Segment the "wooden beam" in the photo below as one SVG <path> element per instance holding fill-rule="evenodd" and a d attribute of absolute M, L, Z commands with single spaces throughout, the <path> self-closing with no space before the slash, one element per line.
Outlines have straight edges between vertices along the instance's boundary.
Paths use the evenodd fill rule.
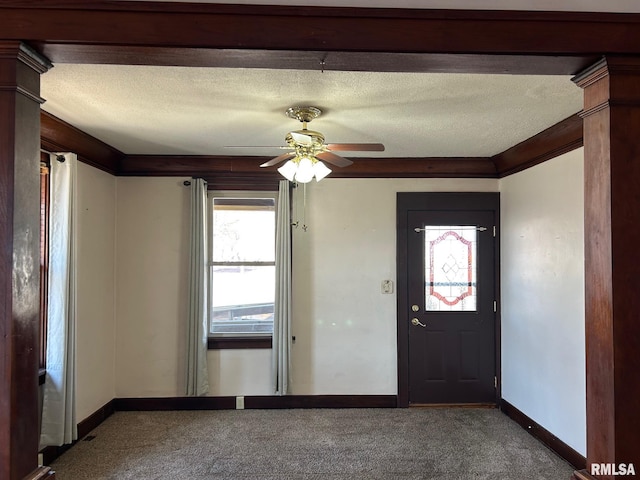
<path fill-rule="evenodd" d="M 190 176 L 208 178 L 215 177 L 219 178 L 227 175 L 238 178 L 248 177 L 257 178 L 280 178 L 276 167 L 262 168 L 258 166 L 272 157 L 246 156 L 178 156 L 128 155 L 123 158 L 117 175 L 130 176 Z M 353 157 L 354 164 L 346 168 L 332 167 L 332 177 L 341 178 L 393 178 L 466 177 L 495 178 L 497 174 L 494 165 L 490 159 L 482 157 L 469 158 L 375 158 Z"/>
<path fill-rule="evenodd" d="M 236 49 L 190 48 L 106 45 L 83 45 L 60 43 L 48 43 L 40 45 L 42 52 L 56 63 L 79 63 L 232 68 L 261 68 L 318 71 L 423 72 L 434 73 L 468 73 L 538 75 L 571 75 L 589 66 L 598 59 L 598 55 L 544 56 L 427 53 L 408 53 L 321 51 Z"/>
<path fill-rule="evenodd" d="M 608 13 L 454 10 L 245 5 L 163 2 L 114 2 L 103 0 L 88 2 L 65 2 L 57 0 L 41 0 L 37 2 L 4 2 L 0 8 L 4 21 L 2 36 L 8 39 L 18 38 L 49 43 L 69 43 L 99 45 L 129 45 L 166 47 L 373 52 L 404 52 L 425 53 L 558 55 L 614 53 L 632 53 L 638 50 L 640 15 Z M 602 34 L 593 35 L 595 29 Z"/>
<path fill-rule="evenodd" d="M 583 121 L 579 115 L 575 114 L 546 129 L 538 134 L 498 154 L 491 157 L 500 178 L 513 174 L 531 167 L 583 146 Z"/>
<path fill-rule="evenodd" d="M 56 117 L 42 110 L 40 116 L 41 128 L 41 145 L 43 149 L 53 152 L 73 152 L 77 154 L 79 160 L 116 176 L 120 161 L 124 154 L 118 150 Z"/>
<path fill-rule="evenodd" d="M 0 8 L 3 24 L 2 37 L 8 39 L 27 39 L 55 62 L 216 65 L 276 65 L 271 68 L 288 68 L 296 62 L 317 66 L 326 54 L 325 69 L 366 69 L 380 71 L 472 71 L 573 73 L 604 53 L 631 54 L 640 52 L 640 14 L 454 10 L 225 5 L 204 3 L 79 1 L 42 0 L 38 2 L 15 1 L 3 2 Z M 391 58 L 376 54 L 401 54 L 405 57 Z M 451 55 L 465 55 L 465 61 L 457 61 Z"/>
<path fill-rule="evenodd" d="M 353 157 L 354 164 L 344 168 L 331 167 L 333 171 L 330 175 L 336 178 L 468 178 L 496 178 L 496 172 L 495 167 L 491 159 L 483 157 L 433 157 L 415 158 L 411 157 L 395 158 L 373 158 Z"/>

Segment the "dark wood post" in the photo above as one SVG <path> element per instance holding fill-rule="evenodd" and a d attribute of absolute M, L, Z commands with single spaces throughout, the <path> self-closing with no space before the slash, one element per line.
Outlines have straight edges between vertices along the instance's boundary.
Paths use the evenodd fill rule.
<path fill-rule="evenodd" d="M 49 68 L 49 63 L 19 42 L 0 42 L 0 478 L 10 480 L 42 478 L 48 474 L 48 468 L 39 468 L 37 460 L 39 437 L 38 425 L 39 279 L 39 171 L 40 123 L 40 75 Z"/>
<path fill-rule="evenodd" d="M 576 473 L 575 478 L 590 478 L 590 464 L 632 464 L 640 470 L 640 416 L 637 409 L 640 395 L 640 297 L 638 286 L 640 265 L 640 58 L 624 58 L 608 57 L 573 79 L 584 91 L 585 207 L 586 330 L 587 471 Z M 600 474 L 594 478 L 611 480 L 614 475 Z"/>

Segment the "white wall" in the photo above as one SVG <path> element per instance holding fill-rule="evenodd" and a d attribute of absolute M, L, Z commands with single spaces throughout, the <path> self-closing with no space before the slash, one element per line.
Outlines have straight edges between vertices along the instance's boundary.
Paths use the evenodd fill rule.
<path fill-rule="evenodd" d="M 183 393 L 184 374 L 185 318 L 187 314 L 187 279 L 188 271 L 190 190 L 183 185 L 184 178 L 156 178 L 117 177 L 116 241 L 117 245 L 116 272 L 116 323 L 117 329 L 116 352 L 116 397 L 175 396 Z"/>
<path fill-rule="evenodd" d="M 299 229 L 294 232 L 294 335 L 298 338 L 293 348 L 293 394 L 396 394 L 396 296 L 380 294 L 380 282 L 386 278 L 395 281 L 396 191 L 497 191 L 498 180 L 396 179 L 328 179 L 308 187 L 306 224 L 310 225 L 306 233 Z M 184 325 L 186 309 L 189 191 L 178 178 L 117 178 L 117 397 L 182 395 L 184 382 Z M 270 350 L 224 350 L 208 352 L 211 395 L 272 395 L 270 383 Z"/>
<path fill-rule="evenodd" d="M 78 241 L 77 342 L 77 420 L 81 421 L 114 398 L 115 394 L 115 207 L 115 177 L 104 172 L 79 162 L 78 167 Z"/>
<path fill-rule="evenodd" d="M 500 181 L 502 230 L 501 234 L 502 328 L 502 397 L 580 453 L 586 455 L 584 297 L 583 150 L 579 149 Z"/>
<path fill-rule="evenodd" d="M 397 394 L 397 381 L 396 295 L 381 294 L 381 282 L 390 278 L 396 285 L 396 193 L 400 191 L 496 191 L 498 182 L 494 180 L 466 179 L 328 179 L 310 183 L 307 190 L 306 233 L 300 227 L 294 231 L 294 320 L 293 333 L 297 339 L 293 349 L 293 394 Z"/>

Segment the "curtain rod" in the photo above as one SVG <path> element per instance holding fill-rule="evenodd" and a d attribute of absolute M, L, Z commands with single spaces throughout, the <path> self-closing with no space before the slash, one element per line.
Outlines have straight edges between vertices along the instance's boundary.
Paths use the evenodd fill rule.
<path fill-rule="evenodd" d="M 40 152 L 45 153 L 51 155 L 55 155 L 57 160 L 62 163 L 65 162 L 66 158 L 63 155 L 45 150 L 45 149 L 40 148 Z"/>

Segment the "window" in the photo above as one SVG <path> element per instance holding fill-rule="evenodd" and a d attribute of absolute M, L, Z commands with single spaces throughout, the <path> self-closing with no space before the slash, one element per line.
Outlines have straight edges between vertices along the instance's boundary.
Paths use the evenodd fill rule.
<path fill-rule="evenodd" d="M 210 304 L 209 326 L 210 348 L 255 347 L 270 347 L 273 330 L 275 287 L 275 230 L 277 193 L 273 192 L 209 192 L 210 224 Z"/>
<path fill-rule="evenodd" d="M 48 275 L 49 253 L 48 243 L 49 233 L 49 216 L 50 208 L 49 193 L 50 189 L 49 184 L 49 156 L 45 154 L 41 155 L 40 172 L 40 310 L 39 323 L 40 321 L 39 356 L 40 382 L 44 382 L 44 370 L 46 367 L 47 319 L 48 295 Z"/>

